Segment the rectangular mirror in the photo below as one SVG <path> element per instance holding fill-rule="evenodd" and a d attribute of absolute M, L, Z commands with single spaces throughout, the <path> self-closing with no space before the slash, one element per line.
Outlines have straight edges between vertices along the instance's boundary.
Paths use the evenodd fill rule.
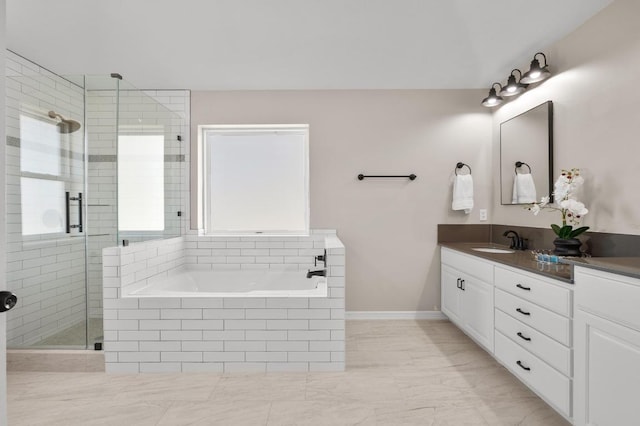
<path fill-rule="evenodd" d="M 553 166 L 552 162 L 553 142 L 553 103 L 548 101 L 500 124 L 500 163 L 501 205 L 508 205 L 513 204 L 520 205 L 540 201 L 540 197 L 552 195 L 552 180 Z"/>

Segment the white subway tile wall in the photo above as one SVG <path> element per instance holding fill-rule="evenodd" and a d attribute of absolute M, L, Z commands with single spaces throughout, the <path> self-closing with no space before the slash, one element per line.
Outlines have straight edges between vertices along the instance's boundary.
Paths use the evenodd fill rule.
<path fill-rule="evenodd" d="M 43 183 L 65 182 L 64 189 L 72 193 L 83 192 L 84 182 L 84 143 L 81 132 L 60 135 L 57 131 L 34 134 L 35 128 L 53 126 L 58 122 L 48 117 L 49 110 L 81 122 L 84 114 L 84 89 L 7 50 L 6 66 L 7 88 L 6 188 L 7 200 L 7 288 L 19 295 L 19 303 L 7 316 L 7 346 L 12 347 L 35 345 L 59 331 L 85 321 L 85 285 L 84 242 L 80 239 L 60 232 L 63 211 L 36 211 L 22 191 L 21 179 L 41 179 Z M 44 223 L 44 214 L 55 221 L 57 232 L 28 235 L 22 224 L 31 217 Z M 65 194 L 61 191 L 55 197 L 57 203 L 62 203 Z M 78 218 L 72 215 L 74 221 Z"/>
<path fill-rule="evenodd" d="M 127 247 L 111 247 L 103 250 L 105 330 L 105 355 L 107 372 L 190 372 L 213 371 L 217 372 L 314 371 L 344 371 L 344 317 L 345 249 L 333 230 L 316 230 L 308 237 L 199 237 L 192 233 L 183 237 L 134 244 Z M 326 298 L 121 298 L 122 290 L 129 291 L 184 268 L 213 269 L 230 264 L 242 269 L 250 265 L 260 264 L 266 268 L 304 270 L 314 267 L 314 255 L 323 254 L 326 247 L 328 258 L 327 266 L 320 263 L 318 267 L 326 267 L 329 293 Z M 283 250 L 283 244 L 291 247 L 274 262 L 268 256 L 259 263 L 254 250 Z M 156 261 L 162 255 L 165 262 Z"/>

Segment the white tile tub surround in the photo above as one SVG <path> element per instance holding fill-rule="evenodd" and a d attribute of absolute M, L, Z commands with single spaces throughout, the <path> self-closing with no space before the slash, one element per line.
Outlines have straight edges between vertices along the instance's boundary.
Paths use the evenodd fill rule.
<path fill-rule="evenodd" d="M 107 248 L 103 251 L 104 295 L 105 360 L 107 372 L 189 372 L 212 371 L 216 372 L 313 371 L 343 371 L 345 366 L 344 341 L 345 248 L 333 230 L 315 230 L 307 237 L 199 237 L 194 235 L 166 240 L 132 244 L 128 247 Z M 323 254 L 326 247 L 327 253 L 327 276 L 328 294 L 326 298 L 296 297 L 204 298 L 121 298 L 121 286 L 142 286 L 150 280 L 186 269 L 224 269 L 241 270 L 247 268 L 299 270 L 313 268 L 314 255 Z M 154 254 L 166 256 L 166 261 L 158 261 Z"/>

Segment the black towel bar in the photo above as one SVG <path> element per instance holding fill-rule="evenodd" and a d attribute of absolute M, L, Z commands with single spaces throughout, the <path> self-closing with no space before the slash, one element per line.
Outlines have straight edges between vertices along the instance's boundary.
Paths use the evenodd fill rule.
<path fill-rule="evenodd" d="M 407 178 L 412 181 L 416 179 L 418 177 L 414 174 L 406 175 L 368 175 L 360 174 L 357 176 L 358 180 L 362 180 L 366 178 Z"/>

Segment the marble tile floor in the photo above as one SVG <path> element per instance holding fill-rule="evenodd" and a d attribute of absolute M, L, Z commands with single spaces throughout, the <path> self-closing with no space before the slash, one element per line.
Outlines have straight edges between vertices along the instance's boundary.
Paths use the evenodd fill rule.
<path fill-rule="evenodd" d="M 175 374 L 109 375 L 103 373 L 70 373 L 8 372 L 9 425 L 116 425 L 121 426 L 154 425 L 221 425 L 225 426 L 260 425 L 485 425 L 560 426 L 568 423 L 448 321 L 359 321 L 347 321 L 347 371 L 341 373 Z"/>

